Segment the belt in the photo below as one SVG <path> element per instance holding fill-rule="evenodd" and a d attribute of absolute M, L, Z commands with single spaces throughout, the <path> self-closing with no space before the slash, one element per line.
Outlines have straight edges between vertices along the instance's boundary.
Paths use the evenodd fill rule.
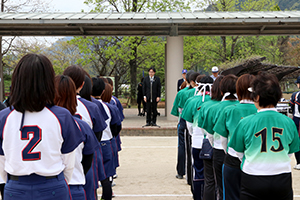
<path fill-rule="evenodd" d="M 21 178 L 25 176 L 16 176 L 8 174 L 10 175 L 8 176 L 10 180 L 19 181 L 20 177 Z M 46 179 L 51 179 L 59 177 L 56 175 L 54 176 L 40 176 L 43 177 Z"/>

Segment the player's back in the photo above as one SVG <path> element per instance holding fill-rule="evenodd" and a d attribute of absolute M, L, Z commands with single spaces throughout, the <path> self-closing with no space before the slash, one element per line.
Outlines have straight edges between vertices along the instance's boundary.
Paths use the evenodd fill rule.
<path fill-rule="evenodd" d="M 289 154 L 299 150 L 299 142 L 298 133 L 293 121 L 285 115 L 272 110 L 261 111 L 255 114 L 249 116 L 241 120 L 236 129 L 231 140 L 229 145 L 234 144 L 236 151 L 241 152 L 244 148 L 245 156 L 242 169 L 245 173 L 256 175 L 273 175 L 291 171 Z M 245 134 L 238 134 L 243 132 Z"/>
<path fill-rule="evenodd" d="M 28 112 L 22 113 L 15 110 L 6 109 L 1 112 L 1 118 L 0 122 L 2 131 L 2 148 L 6 159 L 5 162 L 5 171 L 14 175 L 29 175 L 33 173 L 43 176 L 49 176 L 56 175 L 63 171 L 65 167 L 62 162 L 61 155 L 63 153 L 69 153 L 75 149 L 83 140 L 82 134 L 79 131 L 70 113 L 66 109 L 56 106 L 46 107 L 41 112 Z M 75 135 L 70 135 L 71 133 Z"/>

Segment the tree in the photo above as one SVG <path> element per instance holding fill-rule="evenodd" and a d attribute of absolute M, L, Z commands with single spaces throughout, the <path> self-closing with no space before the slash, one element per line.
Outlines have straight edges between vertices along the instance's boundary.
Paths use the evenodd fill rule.
<path fill-rule="evenodd" d="M 236 0 L 204 0 L 204 4 L 202 5 L 210 5 L 212 10 L 220 12 L 235 11 L 270 11 L 274 10 L 277 4 L 276 4 L 275 0 L 246 0 L 242 1 Z M 222 62 L 231 61 L 233 58 L 236 51 L 236 47 L 240 39 L 240 36 L 221 36 L 221 44 L 220 48 L 219 55 L 222 60 Z"/>
<path fill-rule="evenodd" d="M 21 1 L 13 0 L 1 0 L 1 12 L 18 12 L 22 11 L 29 12 L 41 12 L 46 10 L 49 8 L 48 5 L 41 0 L 19 0 Z M 0 61 L 1 59 L 0 66 L 0 102 L 1 100 L 2 102 L 5 97 L 4 89 L 3 72 L 3 57 L 10 49 L 14 40 L 17 37 L 8 37 L 2 38 L 4 37 L 0 36 Z M 1 48 L 5 48 L 4 50 Z"/>
<path fill-rule="evenodd" d="M 116 12 L 150 12 L 176 11 L 191 10 L 190 6 L 193 0 L 188 1 L 170 0 L 159 0 L 161 1 L 153 0 L 86 0 L 85 3 L 86 4 L 93 7 L 93 12 L 107 12 L 111 11 Z M 133 100 L 136 96 L 137 76 L 138 60 L 138 47 L 148 40 L 143 37 L 111 37 L 119 43 L 121 42 L 125 44 L 130 48 L 127 52 L 127 58 L 129 58 L 128 62 L 130 73 L 130 95 Z"/>
<path fill-rule="evenodd" d="M 77 46 L 73 44 L 70 43 L 71 38 L 64 38 L 59 40 L 54 43 L 49 47 L 45 49 L 44 54 L 51 60 L 56 74 L 62 74 L 65 68 L 72 65 L 77 64 L 81 64 L 76 62 L 81 58 L 81 55 Z"/>

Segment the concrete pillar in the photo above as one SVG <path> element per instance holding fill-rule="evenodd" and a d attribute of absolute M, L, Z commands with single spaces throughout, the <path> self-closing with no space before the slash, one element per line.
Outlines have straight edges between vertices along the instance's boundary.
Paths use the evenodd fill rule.
<path fill-rule="evenodd" d="M 172 37 L 168 36 L 167 38 L 166 51 L 166 61 L 165 74 L 166 82 L 165 80 L 166 86 L 166 112 L 167 120 L 177 120 L 178 118 L 170 114 L 176 94 L 177 94 L 177 83 L 178 79 L 182 78 L 181 71 L 182 73 L 183 65 L 183 36 Z"/>

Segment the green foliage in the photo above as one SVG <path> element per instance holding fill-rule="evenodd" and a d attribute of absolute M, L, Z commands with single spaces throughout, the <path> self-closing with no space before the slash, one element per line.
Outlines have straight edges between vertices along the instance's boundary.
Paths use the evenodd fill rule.
<path fill-rule="evenodd" d="M 84 3 L 89 6 L 93 7 L 92 11 L 95 12 L 106 12 L 110 11 L 121 12 L 154 12 L 175 11 L 184 11 L 191 10 L 191 5 L 196 4 L 196 0 L 185 1 L 175 0 L 135 0 L 136 4 L 135 3 L 136 7 L 134 7 L 134 0 L 85 0 Z"/>
<path fill-rule="evenodd" d="M 299 0 L 277 0 L 278 4 L 278 6 L 279 6 L 281 10 L 300 10 L 300 4 Z"/>

